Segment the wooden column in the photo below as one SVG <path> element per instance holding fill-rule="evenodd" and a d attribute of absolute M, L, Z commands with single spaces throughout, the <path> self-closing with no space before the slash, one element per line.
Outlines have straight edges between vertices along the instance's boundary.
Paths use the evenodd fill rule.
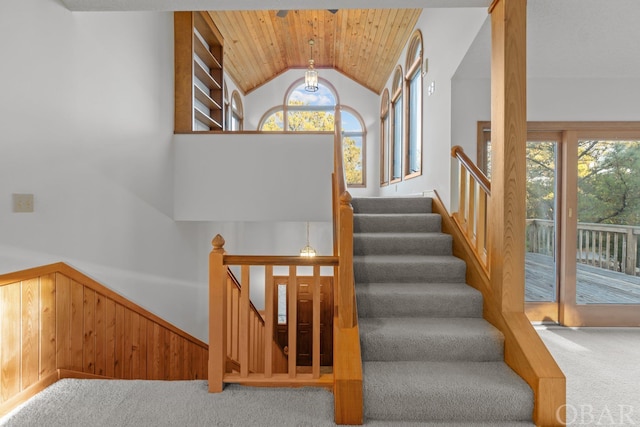
<path fill-rule="evenodd" d="M 492 192 L 490 206 L 490 214 L 492 225 L 490 229 L 491 265 L 491 286 L 501 312 L 524 312 L 524 260 L 526 172 L 525 152 L 526 132 L 526 0 L 495 0 L 490 9 L 492 28 L 492 81 L 491 168 Z"/>
<path fill-rule="evenodd" d="M 218 233 L 212 241 L 213 249 L 210 254 L 209 267 L 209 346 L 208 387 L 210 392 L 221 392 L 223 389 L 223 379 L 226 367 L 227 352 L 226 347 L 227 341 L 226 337 L 227 305 L 227 280 L 226 267 L 224 264 L 224 239 Z"/>

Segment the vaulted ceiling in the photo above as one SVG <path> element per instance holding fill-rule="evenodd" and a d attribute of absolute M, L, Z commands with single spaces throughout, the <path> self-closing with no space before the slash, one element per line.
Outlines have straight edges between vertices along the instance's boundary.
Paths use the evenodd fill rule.
<path fill-rule="evenodd" d="M 379 94 L 384 87 L 423 9 L 342 9 L 334 13 L 328 10 L 290 10 L 281 18 L 275 10 L 209 11 L 211 16 L 224 38 L 224 68 L 241 90 L 246 94 L 292 68 L 305 69 L 312 55 L 320 76 L 324 67 L 334 69 Z M 312 49 L 309 43 L 309 39 L 314 41 Z"/>

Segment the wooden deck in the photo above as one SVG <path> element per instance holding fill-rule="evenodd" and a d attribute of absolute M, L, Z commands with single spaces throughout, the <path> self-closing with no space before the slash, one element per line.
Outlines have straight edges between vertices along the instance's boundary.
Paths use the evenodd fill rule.
<path fill-rule="evenodd" d="M 577 265 L 577 287 L 576 296 L 578 304 L 640 304 L 640 277 L 629 275 L 582 264 Z M 534 253 L 526 253 L 525 262 L 525 298 L 526 302 L 549 301 L 555 301 L 556 297 L 555 286 L 555 275 L 553 257 Z"/>

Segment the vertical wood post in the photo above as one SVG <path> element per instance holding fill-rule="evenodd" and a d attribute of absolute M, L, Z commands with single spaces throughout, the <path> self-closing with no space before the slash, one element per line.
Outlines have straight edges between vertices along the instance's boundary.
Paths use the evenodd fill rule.
<path fill-rule="evenodd" d="M 213 249 L 210 254 L 209 267 L 209 349 L 208 384 L 209 392 L 221 392 L 223 389 L 223 381 L 226 365 L 226 357 L 227 353 L 226 346 L 227 341 L 226 336 L 227 297 L 226 293 L 227 285 L 227 279 L 226 268 L 224 264 L 224 256 L 225 252 L 223 247 L 225 242 L 221 235 L 217 234 L 212 241 Z"/>
<path fill-rule="evenodd" d="M 525 205 L 526 177 L 525 171 L 526 113 L 526 0 L 495 0 L 491 7 L 492 39 L 492 72 L 491 77 L 492 109 L 491 140 L 492 192 L 490 205 L 491 231 L 491 286 L 502 312 L 524 312 L 524 247 L 526 210 Z"/>
<path fill-rule="evenodd" d="M 338 320 L 340 328 L 350 328 L 357 325 L 355 305 L 353 259 L 353 209 L 351 205 L 352 196 L 347 192 L 344 192 L 340 198 L 340 237 L 339 242 L 340 246 L 339 251 L 340 261 L 338 287 Z"/>

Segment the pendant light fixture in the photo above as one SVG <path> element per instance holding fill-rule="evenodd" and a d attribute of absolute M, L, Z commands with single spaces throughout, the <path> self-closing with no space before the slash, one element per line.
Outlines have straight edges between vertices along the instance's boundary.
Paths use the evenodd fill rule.
<path fill-rule="evenodd" d="M 305 90 L 309 92 L 314 92 L 318 91 L 318 73 L 314 66 L 313 53 L 314 39 L 309 40 L 310 49 L 311 53 L 309 61 L 309 66 L 305 74 Z"/>
<path fill-rule="evenodd" d="M 300 254 L 301 257 L 315 257 L 316 255 L 316 251 L 310 246 L 309 241 L 309 222 L 307 222 L 306 225 L 306 246 L 301 249 Z"/>

